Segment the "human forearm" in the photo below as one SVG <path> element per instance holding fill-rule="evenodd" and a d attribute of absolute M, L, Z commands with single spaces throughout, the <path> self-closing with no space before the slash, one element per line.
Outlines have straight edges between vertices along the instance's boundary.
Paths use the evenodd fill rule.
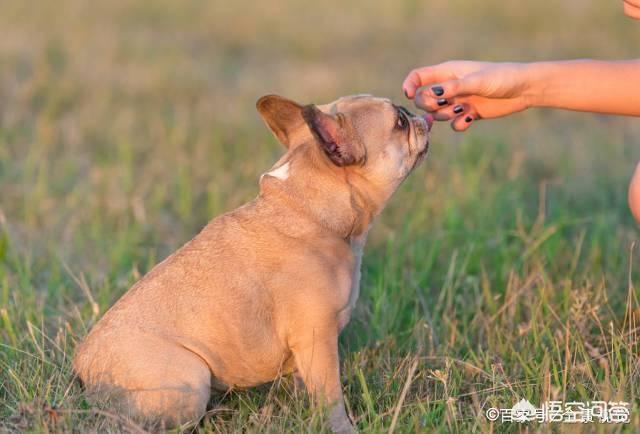
<path fill-rule="evenodd" d="M 572 60 L 574 61 L 544 62 L 537 62 L 526 65 L 526 73 L 529 84 L 524 92 L 527 105 L 534 107 L 550 107 L 582 111 L 636 116 L 640 116 L 640 60 L 618 61 Z"/>

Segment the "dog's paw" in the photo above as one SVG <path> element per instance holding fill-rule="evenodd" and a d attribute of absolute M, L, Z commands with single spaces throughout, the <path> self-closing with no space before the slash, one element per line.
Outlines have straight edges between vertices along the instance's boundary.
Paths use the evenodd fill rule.
<path fill-rule="evenodd" d="M 358 432 L 352 424 L 342 406 L 338 406 L 332 413 L 330 419 L 330 427 L 332 432 L 336 434 L 354 434 Z"/>
<path fill-rule="evenodd" d="M 348 420 L 337 423 L 331 423 L 331 431 L 336 434 L 357 434 L 358 432 Z"/>

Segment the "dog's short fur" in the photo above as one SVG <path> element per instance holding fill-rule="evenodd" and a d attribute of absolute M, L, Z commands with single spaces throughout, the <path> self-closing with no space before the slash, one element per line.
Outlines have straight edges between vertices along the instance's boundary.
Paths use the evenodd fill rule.
<path fill-rule="evenodd" d="M 249 387 L 274 380 L 280 375 L 296 371 L 312 394 L 331 406 L 330 424 L 335 432 L 349 432 L 352 428 L 344 408 L 339 374 L 338 335 L 348 321 L 359 291 L 361 257 L 370 225 L 397 187 L 427 153 L 429 122 L 384 99 L 362 95 L 345 97 L 324 106 L 303 106 L 278 96 L 265 96 L 256 105 L 267 125 L 288 151 L 260 180 L 260 193 L 255 200 L 210 222 L 195 238 L 154 268 L 138 282 L 104 315 L 77 350 L 73 366 L 90 395 L 138 419 L 172 425 L 197 420 L 203 416 L 212 389 Z"/>

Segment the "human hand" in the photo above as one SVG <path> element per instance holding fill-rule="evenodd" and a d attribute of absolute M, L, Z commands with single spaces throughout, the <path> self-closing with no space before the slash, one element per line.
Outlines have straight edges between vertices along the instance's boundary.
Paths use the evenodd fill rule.
<path fill-rule="evenodd" d="M 640 19 L 640 0 L 624 0 L 623 3 L 624 13 L 631 18 Z"/>
<path fill-rule="evenodd" d="M 403 84 L 403 89 L 407 97 L 415 100 L 415 104 L 433 115 L 435 120 L 450 121 L 453 129 L 457 131 L 464 131 L 470 127 L 474 120 L 501 117 L 530 108 L 531 90 L 528 65 L 521 63 L 500 63 L 465 61 L 450 61 L 441 64 L 414 69 L 406 77 Z"/>

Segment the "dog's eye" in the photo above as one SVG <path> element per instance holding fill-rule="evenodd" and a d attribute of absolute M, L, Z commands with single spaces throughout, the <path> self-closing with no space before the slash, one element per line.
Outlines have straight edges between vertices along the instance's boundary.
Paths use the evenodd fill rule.
<path fill-rule="evenodd" d="M 404 115 L 400 112 L 398 111 L 397 119 L 396 121 L 395 128 L 401 130 L 402 130 L 406 129 L 408 125 L 408 121 Z"/>

